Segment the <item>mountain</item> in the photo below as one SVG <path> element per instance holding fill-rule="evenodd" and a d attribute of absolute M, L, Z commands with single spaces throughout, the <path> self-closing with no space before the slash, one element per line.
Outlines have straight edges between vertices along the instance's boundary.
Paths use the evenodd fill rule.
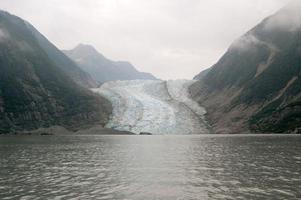
<path fill-rule="evenodd" d="M 211 68 L 207 68 L 209 69 L 206 69 L 202 71 L 197 75 L 194 77 L 194 80 L 201 80 L 202 79 L 210 72 Z"/>
<path fill-rule="evenodd" d="M 90 74 L 93 78 L 101 83 L 109 81 L 118 80 L 130 80 L 141 79 L 152 80 L 157 79 L 153 75 L 149 73 L 139 72 L 133 65 L 128 62 L 124 62 L 120 61 L 118 62 L 112 61 L 106 58 L 101 54 L 93 47 L 89 45 L 80 44 L 72 50 L 67 50 L 63 51 L 66 55 L 70 57 L 73 61 L 77 63 L 79 67 Z"/>
<path fill-rule="evenodd" d="M 78 84 L 82 86 L 83 87 L 90 88 L 95 87 L 98 85 L 96 81 L 87 73 L 85 72 L 81 69 L 67 56 L 49 41 L 31 25 L 27 23 L 28 28 L 33 34 L 37 40 L 40 46 L 45 52 L 50 59 L 59 67 Z"/>
<path fill-rule="evenodd" d="M 88 86 L 90 82 L 87 78 L 88 76 L 81 70 L 43 36 L 27 22 L 20 18 L 0 10 L 0 118 L 0 133 L 6 133 L 15 132 L 59 125 L 72 130 L 76 130 L 85 126 L 91 126 L 95 124 L 103 124 L 107 121 L 111 111 L 111 106 L 109 102 L 75 83 Z"/>
<path fill-rule="evenodd" d="M 301 129 L 301 80 L 300 76 L 301 70 L 301 11 L 301 4 L 297 1 L 291 3 L 272 16 L 265 19 L 259 24 L 232 44 L 228 50 L 222 57 L 201 80 L 193 85 L 190 89 L 191 95 L 202 105 L 207 108 L 208 114 L 208 119 L 212 124 L 216 132 L 221 133 L 240 133 L 245 131 L 262 132 L 272 132 L 276 133 L 291 132 Z"/>

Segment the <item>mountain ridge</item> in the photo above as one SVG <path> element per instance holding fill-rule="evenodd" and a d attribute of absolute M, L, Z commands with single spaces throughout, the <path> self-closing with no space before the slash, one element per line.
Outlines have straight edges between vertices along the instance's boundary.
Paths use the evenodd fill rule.
<path fill-rule="evenodd" d="M 95 125 L 104 125 L 107 121 L 112 110 L 110 102 L 77 84 L 73 78 L 66 73 L 58 63 L 54 61 L 50 55 L 51 49 L 45 50 L 45 46 L 41 45 L 43 37 L 38 39 L 33 31 L 29 26 L 29 23 L 18 17 L 10 14 L 8 12 L 0 11 L 0 114 L 0 133 L 13 133 L 32 130 L 40 128 L 45 128 L 53 126 L 62 126 L 71 130 L 76 130 Z M 79 70 L 71 60 L 70 70 Z M 49 44 L 48 40 L 43 43 Z"/>
<path fill-rule="evenodd" d="M 51 60 L 53 60 L 55 63 L 57 65 L 69 76 L 78 84 L 86 88 L 96 87 L 97 83 L 88 73 L 84 71 L 75 63 L 67 56 L 54 45 L 44 36 L 35 29 L 31 24 L 27 23 L 28 26 L 37 39 L 39 43 L 43 48 Z"/>
<path fill-rule="evenodd" d="M 274 132 L 278 133 L 289 132 L 293 132 L 301 127 L 301 111 L 300 107 L 301 97 L 301 80 L 300 76 L 301 68 L 301 15 L 299 11 L 301 7 L 300 3 L 293 3 L 285 7 L 263 21 L 233 43 L 227 51 L 222 57 L 200 81 L 192 86 L 190 91 L 193 97 L 202 105 L 208 109 L 208 117 L 215 128 L 216 132 L 225 133 L 238 133 L 247 131 L 258 132 Z"/>
<path fill-rule="evenodd" d="M 154 80 L 156 79 L 152 74 L 138 71 L 132 64 L 126 61 L 113 61 L 107 58 L 96 50 L 92 45 L 80 44 L 71 50 L 63 50 L 64 53 L 76 63 L 83 70 L 87 72 L 96 80 L 101 83 L 109 81 L 120 80 L 130 80 L 139 79 Z"/>

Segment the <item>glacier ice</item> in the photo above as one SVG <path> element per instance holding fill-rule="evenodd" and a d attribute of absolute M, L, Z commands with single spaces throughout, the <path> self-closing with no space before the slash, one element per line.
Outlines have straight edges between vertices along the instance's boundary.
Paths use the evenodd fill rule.
<path fill-rule="evenodd" d="M 115 81 L 104 83 L 100 88 L 92 89 L 93 91 L 110 100 L 113 106 L 113 112 L 110 120 L 106 127 L 126 131 L 130 131 L 138 134 L 141 132 L 148 132 L 154 134 L 192 134 L 209 133 L 208 127 L 205 121 L 204 116 L 206 113 L 205 109 L 198 105 L 196 102 L 189 98 L 188 87 L 195 81 L 189 80 L 173 80 L 169 81 L 153 80 L 132 80 L 130 81 Z"/>

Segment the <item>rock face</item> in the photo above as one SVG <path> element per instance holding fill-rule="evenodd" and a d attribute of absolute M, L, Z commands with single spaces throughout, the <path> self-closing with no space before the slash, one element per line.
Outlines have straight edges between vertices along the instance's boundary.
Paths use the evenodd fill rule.
<path fill-rule="evenodd" d="M 103 98 L 99 97 L 75 83 L 75 81 L 86 86 L 90 85 L 89 81 L 83 81 L 80 76 L 88 76 L 78 68 L 76 67 L 74 63 L 61 53 L 39 33 L 27 22 L 4 11 L 0 11 L 0 112 L 0 133 L 17 132 L 27 130 L 31 130 L 43 127 L 49 127 L 55 125 L 60 125 L 73 130 L 86 126 L 106 123 L 111 110 L 111 106 L 109 102 Z"/>
<path fill-rule="evenodd" d="M 132 80 L 141 79 L 152 80 L 157 79 L 153 75 L 149 73 L 139 72 L 133 65 L 128 62 L 119 61 L 119 62 L 112 61 L 106 58 L 98 52 L 97 52 L 95 48 L 89 45 L 80 44 L 72 50 L 68 50 L 62 51 L 67 55 L 75 62 L 85 71 L 89 73 L 94 79 L 101 83 L 109 81 L 120 80 Z"/>
<path fill-rule="evenodd" d="M 301 11 L 301 3 L 296 1 L 290 4 L 272 16 L 267 18 L 262 22 L 239 39 L 233 43 L 226 53 L 199 82 L 193 85 L 190 89 L 191 94 L 199 103 L 207 108 L 209 121 L 213 124 L 216 132 L 227 133 L 239 133 L 250 130 L 257 132 L 273 132 L 280 133 L 293 131 L 301 126 L 301 80 L 300 76 L 301 70 Z"/>
<path fill-rule="evenodd" d="M 40 33 L 31 25 L 27 23 L 28 28 L 30 29 L 37 40 L 39 44 L 39 45 L 44 51 L 50 59 L 52 61 L 67 75 L 74 81 L 81 86 L 87 88 L 93 88 L 97 86 L 98 84 L 88 73 L 84 71 L 75 63 L 67 56 L 50 42 Z"/>
<path fill-rule="evenodd" d="M 99 88 L 94 90 L 94 91 L 107 98 L 112 102 L 113 108 L 113 113 L 109 123 L 105 126 L 108 128 L 112 128 L 123 131 L 129 131 L 137 134 L 144 133 L 149 133 L 154 135 L 161 134 L 178 134 L 176 135 L 209 133 L 210 132 L 204 117 L 206 111 L 189 97 L 188 88 L 194 81 L 179 80 L 173 81 L 147 80 L 133 80 L 131 81 L 114 81 L 105 83 Z"/>
<path fill-rule="evenodd" d="M 207 68 L 209 69 L 206 69 L 202 71 L 197 75 L 194 77 L 194 80 L 201 80 L 205 77 L 206 77 L 209 72 L 210 72 L 211 68 Z"/>

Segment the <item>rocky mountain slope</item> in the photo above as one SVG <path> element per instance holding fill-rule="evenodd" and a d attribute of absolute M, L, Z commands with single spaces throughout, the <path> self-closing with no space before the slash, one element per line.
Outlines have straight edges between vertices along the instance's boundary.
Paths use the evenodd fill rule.
<path fill-rule="evenodd" d="M 89 80 L 85 79 L 88 76 L 50 43 L 27 22 L 4 11 L 0 11 L 0 112 L 0 133 L 5 133 L 36 129 L 42 127 L 49 127 L 55 125 L 60 125 L 73 130 L 96 124 L 105 124 L 111 111 L 111 106 L 109 102 L 103 98 L 99 97 L 75 83 L 76 82 L 86 86 L 90 84 Z"/>
<path fill-rule="evenodd" d="M 93 78 L 101 83 L 109 81 L 118 80 L 130 80 L 141 79 L 152 80 L 157 79 L 149 73 L 139 72 L 133 65 L 128 62 L 119 61 L 119 62 L 112 61 L 106 58 L 101 54 L 93 47 L 89 45 L 80 44 L 72 50 L 68 50 L 62 51 L 67 55 L 75 62 L 85 71 L 89 73 Z"/>
<path fill-rule="evenodd" d="M 202 71 L 197 75 L 194 77 L 194 80 L 200 80 L 207 76 L 208 73 L 210 72 L 211 68 L 207 68 L 209 69 L 206 69 Z"/>
<path fill-rule="evenodd" d="M 32 25 L 28 24 L 28 27 L 36 38 L 41 48 L 44 50 L 48 57 L 74 81 L 78 84 L 83 87 L 90 88 L 96 87 L 98 84 L 88 73 L 83 70 L 67 56 L 55 46 L 50 42 L 40 33 L 35 29 Z"/>
<path fill-rule="evenodd" d="M 190 89 L 191 94 L 199 103 L 207 108 L 208 112 L 208 118 L 214 126 L 216 132 L 223 133 L 239 133 L 250 130 L 257 132 L 291 132 L 301 127 L 301 80 L 300 76 L 301 70 L 301 4 L 297 1 L 285 7 L 272 16 L 268 17 L 255 27 L 232 44 L 226 53 L 199 82 L 193 85 Z"/>

